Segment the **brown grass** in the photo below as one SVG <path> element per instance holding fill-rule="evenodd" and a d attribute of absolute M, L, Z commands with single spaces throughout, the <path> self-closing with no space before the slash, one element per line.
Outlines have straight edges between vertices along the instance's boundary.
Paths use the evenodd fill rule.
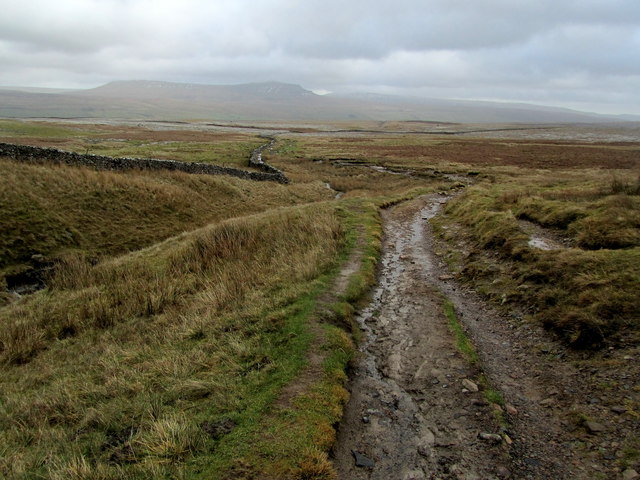
<path fill-rule="evenodd" d="M 311 137 L 298 140 L 305 155 L 317 158 L 347 158 L 371 161 L 388 165 L 443 168 L 452 165 L 472 166 L 476 168 L 491 168 L 499 166 L 506 166 L 530 169 L 578 169 L 582 168 L 619 169 L 640 169 L 640 162 L 637 144 L 602 143 L 598 144 L 573 142 L 517 140 L 495 140 L 471 138 L 427 136 L 421 135 L 390 135 L 362 134 L 358 136 L 328 137 Z"/>
<path fill-rule="evenodd" d="M 259 212 L 274 207 L 328 199 L 332 197 L 320 182 L 285 186 L 246 181 L 229 177 L 194 175 L 172 172 L 106 172 L 74 167 L 27 165 L 0 158 L 0 277 L 3 269 L 30 264 L 33 254 L 40 254 L 54 259 L 72 251 L 84 252 L 87 257 L 99 257 L 117 254 L 145 247 L 177 233 L 235 216 Z"/>
<path fill-rule="evenodd" d="M 3 408 L 0 413 L 1 475 L 10 478 L 24 474 L 57 478 L 154 478 L 179 476 L 194 458 L 223 449 L 199 427 L 202 422 L 232 417 L 240 430 L 252 424 L 284 382 L 289 381 L 303 362 L 305 339 L 301 313 L 308 310 L 304 299 L 319 285 L 316 279 L 329 269 L 343 240 L 340 223 L 331 204 L 275 210 L 265 214 L 227 221 L 179 236 L 151 248 L 91 266 L 76 258 L 61 265 L 49 291 L 40 292 L 0 310 L 0 348 Z"/>
<path fill-rule="evenodd" d="M 539 175 L 493 184 L 485 184 L 474 187 L 447 207 L 445 221 L 462 222 L 470 235 L 474 246 L 464 262 L 463 274 L 477 285 L 478 289 L 497 300 L 528 309 L 537 319 L 556 332 L 571 345 L 582 348 L 601 347 L 608 342 L 626 344 L 640 334 L 638 315 L 640 305 L 636 293 L 640 288 L 640 203 L 637 196 L 614 194 L 608 183 L 593 178 L 586 172 L 571 180 L 561 176 Z M 577 248 L 542 251 L 528 245 L 529 235 L 521 229 L 517 218 L 525 218 L 544 227 L 553 227 L 572 240 Z"/>

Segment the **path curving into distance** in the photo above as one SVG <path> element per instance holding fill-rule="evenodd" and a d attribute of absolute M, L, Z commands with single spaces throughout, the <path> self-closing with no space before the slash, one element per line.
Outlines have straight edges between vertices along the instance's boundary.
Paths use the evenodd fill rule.
<path fill-rule="evenodd" d="M 378 285 L 373 292 L 370 304 L 359 313 L 358 320 L 364 332 L 360 360 L 352 372 L 349 388 L 351 394 L 332 454 L 340 479 L 403 480 L 439 479 L 443 480 L 538 479 L 587 479 L 591 473 L 576 466 L 576 459 L 563 436 L 560 419 L 539 404 L 549 386 L 544 379 L 526 373 L 542 367 L 522 358 L 520 346 L 504 320 L 472 292 L 457 284 L 434 252 L 434 240 L 428 220 L 438 214 L 450 197 L 436 194 L 398 205 L 383 212 L 385 234 Z M 480 360 L 473 364 L 459 352 L 444 312 L 445 301 L 450 301 L 460 318 L 477 324 L 469 332 L 478 350 Z M 496 416 L 496 406 L 487 401 L 483 392 L 482 375 L 487 375 L 488 382 L 504 394 L 508 411 Z"/>

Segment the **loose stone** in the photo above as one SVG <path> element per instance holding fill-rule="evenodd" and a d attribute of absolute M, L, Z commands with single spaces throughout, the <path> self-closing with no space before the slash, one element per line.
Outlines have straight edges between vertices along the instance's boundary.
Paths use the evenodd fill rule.
<path fill-rule="evenodd" d="M 544 407 L 551 407 L 555 402 L 556 401 L 552 398 L 547 398 L 539 402 L 540 405 Z"/>
<path fill-rule="evenodd" d="M 618 414 L 622 414 L 627 412 L 627 408 L 623 406 L 613 406 L 609 409 L 613 412 Z"/>
<path fill-rule="evenodd" d="M 473 392 L 478 392 L 479 388 L 477 384 L 472 381 L 468 379 L 463 379 L 462 382 L 463 387 L 467 389 L 468 391 Z"/>
<path fill-rule="evenodd" d="M 352 454 L 353 454 L 355 460 L 355 464 L 357 467 L 366 468 L 372 468 L 376 465 L 375 464 L 374 460 L 371 459 L 358 451 L 352 450 Z"/>
<path fill-rule="evenodd" d="M 639 474 L 634 470 L 629 468 L 623 472 L 622 477 L 623 480 L 635 480 L 639 478 L 640 478 L 640 474 Z"/>
<path fill-rule="evenodd" d="M 587 421 L 586 423 L 585 421 L 585 426 L 588 432 L 591 433 L 598 433 L 603 432 L 607 429 L 601 424 L 593 421 Z"/>
<path fill-rule="evenodd" d="M 482 440 L 496 444 L 502 442 L 502 437 L 499 435 L 490 433 L 482 432 L 480 433 L 479 433 L 478 437 Z"/>

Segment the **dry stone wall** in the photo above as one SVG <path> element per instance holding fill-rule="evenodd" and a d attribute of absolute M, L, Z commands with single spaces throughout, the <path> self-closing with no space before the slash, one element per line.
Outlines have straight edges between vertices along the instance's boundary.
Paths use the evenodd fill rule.
<path fill-rule="evenodd" d="M 288 178 L 279 170 L 263 162 L 261 158 L 262 151 L 272 143 L 269 143 L 260 147 L 253 152 L 249 161 L 249 165 L 263 171 L 254 172 L 228 167 L 224 167 L 211 164 L 184 162 L 169 160 L 146 158 L 113 157 L 72 152 L 55 149 L 4 143 L 0 142 L 0 156 L 7 156 L 17 161 L 40 164 L 49 163 L 76 166 L 83 166 L 100 170 L 109 170 L 118 171 L 135 169 L 152 170 L 171 170 L 194 174 L 227 175 L 254 181 L 273 181 L 285 184 L 289 182 Z"/>

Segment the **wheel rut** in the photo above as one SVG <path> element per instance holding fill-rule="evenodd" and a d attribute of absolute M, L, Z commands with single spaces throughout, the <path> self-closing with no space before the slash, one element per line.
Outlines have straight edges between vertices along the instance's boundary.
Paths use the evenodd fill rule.
<path fill-rule="evenodd" d="M 462 381 L 477 377 L 477 372 L 456 349 L 443 312 L 443 297 L 432 281 L 433 259 L 423 240 L 427 219 L 436 214 L 448 197 L 432 196 L 420 205 L 414 203 L 398 206 L 384 213 L 385 235 L 379 284 L 368 307 L 359 314 L 359 321 L 366 335 L 361 347 L 362 360 L 354 370 L 350 387 L 353 396 L 347 407 L 334 453 L 335 463 L 341 478 L 365 479 L 498 478 L 496 472 L 507 471 L 505 447 L 478 438 L 480 433 L 496 433 L 498 426 L 480 392 L 463 390 Z"/>
<path fill-rule="evenodd" d="M 526 375 L 526 365 L 517 365 L 519 356 L 513 356 L 512 346 L 498 326 L 505 322 L 475 295 L 457 284 L 447 273 L 434 253 L 432 233 L 428 220 L 437 214 L 450 197 L 443 195 L 430 195 L 383 211 L 385 231 L 378 285 L 373 292 L 371 302 L 357 316 L 364 333 L 360 359 L 352 373 L 349 388 L 351 394 L 332 454 L 340 479 L 392 479 L 409 480 L 432 479 L 484 480 L 510 478 L 544 479 L 587 478 L 569 470 L 571 455 L 565 452 L 557 435 L 561 427 L 557 419 L 537 403 L 546 396 L 545 385 Z M 481 359 L 478 366 L 465 358 L 456 347 L 443 307 L 447 299 L 454 303 L 457 314 L 466 321 L 481 317 L 488 322 L 469 331 L 475 342 L 478 331 L 488 327 L 476 345 Z M 507 413 L 485 399 L 482 389 L 474 392 L 485 373 L 489 382 L 505 392 L 507 402 L 513 401 L 518 406 L 508 405 Z M 519 417 L 514 424 L 505 422 L 515 415 Z"/>

